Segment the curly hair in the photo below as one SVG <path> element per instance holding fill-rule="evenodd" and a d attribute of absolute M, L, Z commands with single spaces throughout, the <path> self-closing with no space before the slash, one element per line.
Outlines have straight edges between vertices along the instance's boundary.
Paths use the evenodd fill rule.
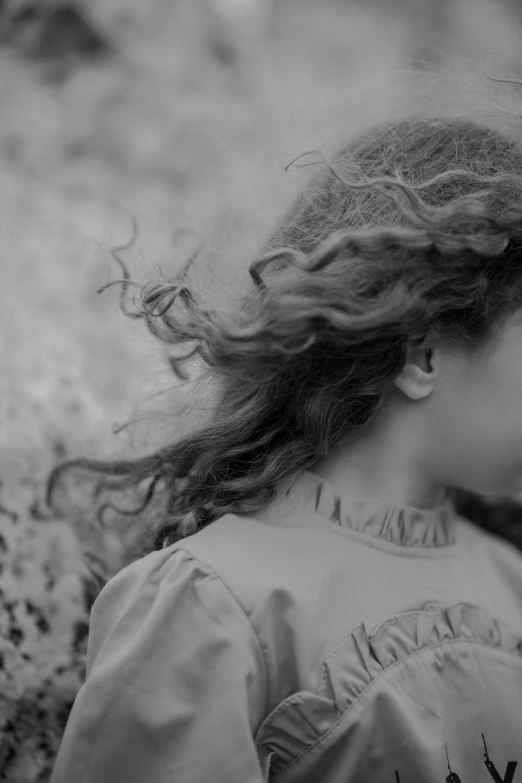
<path fill-rule="evenodd" d="M 416 113 L 374 123 L 331 156 L 317 157 L 309 180 L 248 268 L 254 285 L 228 309 L 212 306 L 187 283 L 194 257 L 174 280 L 149 282 L 141 288 L 135 312 L 129 309 L 130 276 L 122 260 L 121 307 L 127 315 L 144 318 L 148 328 L 161 341 L 172 344 L 195 342 L 197 347 L 171 364 L 180 379 L 184 360 L 198 354 L 208 375 L 220 381 L 210 420 L 171 444 L 141 458 L 109 461 L 77 459 L 56 467 L 48 480 L 48 502 L 63 471 L 75 466 L 95 472 L 110 489 L 145 488 L 144 500 L 132 513 L 141 514 L 155 496 L 161 497 L 161 520 L 134 558 L 167 546 L 198 531 L 227 513 L 247 514 L 263 508 L 275 498 L 280 483 L 323 458 L 337 441 L 378 415 L 407 359 L 408 348 L 432 329 L 448 344 L 465 347 L 474 357 L 491 347 L 505 319 L 522 305 L 522 143 L 508 127 L 514 112 L 506 112 L 506 130 L 499 129 L 499 113 L 492 103 L 489 116 Z M 174 311 L 179 297 L 186 312 Z"/>

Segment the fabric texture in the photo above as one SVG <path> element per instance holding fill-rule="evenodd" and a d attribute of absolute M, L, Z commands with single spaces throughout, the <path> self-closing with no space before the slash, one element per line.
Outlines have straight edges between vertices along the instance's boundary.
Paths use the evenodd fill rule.
<path fill-rule="evenodd" d="M 451 494 L 435 509 L 395 508 L 375 498 L 350 496 L 312 472 L 305 471 L 283 484 L 274 503 L 253 515 L 226 515 L 198 533 L 126 567 L 107 584 L 92 608 L 85 684 L 81 687 L 69 719 L 50 783 L 205 783 L 298 783 L 427 783 L 492 780 L 512 783 L 522 771 L 522 552 L 457 515 Z"/>

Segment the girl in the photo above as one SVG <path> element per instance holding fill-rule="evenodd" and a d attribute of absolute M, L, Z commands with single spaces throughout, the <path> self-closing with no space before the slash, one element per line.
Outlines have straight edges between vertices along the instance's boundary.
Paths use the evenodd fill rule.
<path fill-rule="evenodd" d="M 522 773 L 522 556 L 516 547 L 460 516 L 455 503 L 457 489 L 488 496 L 522 493 L 522 123 L 494 100 L 481 112 L 417 112 L 370 126 L 320 165 L 249 271 L 254 283 L 232 317 L 202 304 L 186 284 L 158 283 L 143 288 L 141 313 L 159 338 L 170 342 L 197 341 L 199 354 L 221 385 L 211 422 L 151 456 L 132 462 L 78 462 L 128 487 L 152 480 L 143 508 L 162 486 L 167 515 L 148 549 L 107 582 L 92 608 L 85 681 L 72 708 L 51 783 L 426 783 L 519 780 Z M 189 318 L 174 314 L 173 302 L 179 293 Z"/>

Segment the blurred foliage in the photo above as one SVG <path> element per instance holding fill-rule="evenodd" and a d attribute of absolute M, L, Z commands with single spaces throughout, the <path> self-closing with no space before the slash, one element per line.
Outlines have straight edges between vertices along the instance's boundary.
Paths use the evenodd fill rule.
<path fill-rule="evenodd" d="M 95 23 L 90 20 L 85 4 L 52 0 L 4 0 L 0 6 L 0 45 L 9 47 L 23 57 L 45 64 L 47 78 L 56 80 L 67 76 L 71 69 L 86 60 L 96 60 L 108 55 L 112 48 L 108 38 Z"/>

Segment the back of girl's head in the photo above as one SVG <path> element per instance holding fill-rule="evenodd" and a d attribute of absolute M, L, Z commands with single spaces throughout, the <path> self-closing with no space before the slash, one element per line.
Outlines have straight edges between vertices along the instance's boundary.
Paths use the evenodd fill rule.
<path fill-rule="evenodd" d="M 487 350 L 505 317 L 522 305 L 522 124 L 517 88 L 490 82 L 483 76 L 458 78 L 439 75 L 422 80 L 404 93 L 410 104 L 358 131 L 333 154 L 312 154 L 299 160 L 311 177 L 248 268 L 253 283 L 239 302 L 231 297 L 229 310 L 212 305 L 212 290 L 205 295 L 189 284 L 187 269 L 176 279 L 144 286 L 141 296 L 141 314 L 158 339 L 173 344 L 193 340 L 208 375 L 219 381 L 210 421 L 147 457 L 113 462 L 75 461 L 126 488 L 150 482 L 141 512 L 160 488 L 164 513 L 139 553 L 165 546 L 200 529 L 226 513 L 248 513 L 264 507 L 273 499 L 281 482 L 322 458 L 337 441 L 378 414 L 405 363 L 409 347 L 433 328 L 447 342 L 464 346 L 473 355 Z M 187 313 L 175 312 L 173 301 L 179 294 Z M 51 475 L 49 497 L 63 468 Z"/>

